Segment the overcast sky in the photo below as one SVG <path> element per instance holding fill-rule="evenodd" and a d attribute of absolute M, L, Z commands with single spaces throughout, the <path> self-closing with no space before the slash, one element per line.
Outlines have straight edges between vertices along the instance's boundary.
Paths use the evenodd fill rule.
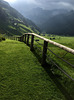
<path fill-rule="evenodd" d="M 23 7 L 27 8 L 27 10 L 30 6 L 32 8 L 35 7 L 41 7 L 41 8 L 50 10 L 53 9 L 58 9 L 62 8 L 67 9 L 74 9 L 74 0 L 5 0 L 7 1 L 11 4 L 10 5 L 16 8 L 20 8 L 19 9 Z M 15 2 L 12 2 L 13 1 Z"/>

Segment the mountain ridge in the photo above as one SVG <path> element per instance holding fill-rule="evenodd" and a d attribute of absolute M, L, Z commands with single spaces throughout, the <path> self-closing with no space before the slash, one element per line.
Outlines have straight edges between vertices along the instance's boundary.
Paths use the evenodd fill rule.
<path fill-rule="evenodd" d="M 60 9 L 48 10 L 44 10 L 41 8 L 37 7 L 37 8 L 32 9 L 25 14 L 25 15 L 23 14 L 25 16 L 26 15 L 26 17 L 33 21 L 35 24 L 39 26 L 45 22 L 43 21 L 45 21 L 52 17 L 52 16 L 59 15 L 61 12 L 61 14 L 65 13 L 69 12 L 68 11 L 64 9 Z"/>
<path fill-rule="evenodd" d="M 74 23 L 74 11 L 71 11 L 65 14 L 62 14 L 54 16 L 50 19 L 49 17 L 49 21 L 48 19 L 44 24 L 44 26 L 42 26 L 42 30 L 47 31 L 45 32 L 59 35 L 74 36 L 74 27 L 73 29 Z"/>
<path fill-rule="evenodd" d="M 64 35 L 69 36 L 74 36 L 74 32 L 73 29 L 74 23 L 73 25 L 74 21 L 74 13 L 73 15 L 74 10 L 70 10 L 60 9 L 48 10 L 44 10 L 41 8 L 33 8 L 35 9 L 30 9 L 32 10 L 23 16 L 27 15 L 26 16 L 26 17 L 33 21 L 39 28 L 40 26 L 40 28 L 42 31 L 47 33 L 50 34 Z"/>
<path fill-rule="evenodd" d="M 5 1 L 1 0 L 0 1 L 0 33 L 2 33 L 8 35 L 21 35 L 25 32 L 34 32 L 39 33 L 40 29 L 31 21 L 26 18 L 24 18 L 24 16 L 20 14 L 20 13 L 9 5 L 10 4 Z M 24 25 L 23 26 L 23 30 L 22 28 L 20 24 Z"/>

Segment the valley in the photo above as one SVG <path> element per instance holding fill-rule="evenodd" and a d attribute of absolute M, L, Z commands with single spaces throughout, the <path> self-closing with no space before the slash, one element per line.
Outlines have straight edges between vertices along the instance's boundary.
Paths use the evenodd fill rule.
<path fill-rule="evenodd" d="M 0 0 L 0 100 L 74 100 L 74 0 L 73 2 L 69 0 L 61 2 L 61 0 L 32 0 L 12 0 L 15 2 L 13 2 L 9 0 Z"/>

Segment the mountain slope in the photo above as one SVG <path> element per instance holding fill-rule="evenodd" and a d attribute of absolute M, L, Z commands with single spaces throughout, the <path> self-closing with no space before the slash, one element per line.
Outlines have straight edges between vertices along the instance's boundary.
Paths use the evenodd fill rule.
<path fill-rule="evenodd" d="M 47 31 L 45 32 L 52 34 L 50 33 L 61 35 L 65 35 L 74 36 L 74 11 L 71 11 L 66 14 L 63 14 L 57 15 L 51 18 L 49 18 L 49 20 L 44 23 L 44 26 L 42 26 L 42 30 Z"/>
<path fill-rule="evenodd" d="M 34 32 L 39 33 L 40 29 L 31 21 L 25 18 L 17 11 L 13 8 L 6 2 L 2 0 L 0 0 L 0 33 L 2 33 L 8 35 L 20 35 L 24 33 L 25 32 Z"/>
<path fill-rule="evenodd" d="M 58 14 L 62 13 L 60 14 L 67 13 L 67 10 L 62 9 L 48 10 L 44 10 L 41 8 L 37 7 L 37 8 L 32 9 L 29 11 L 25 13 L 25 10 L 23 14 L 22 12 L 22 14 L 31 20 L 37 25 L 40 27 L 44 24 L 42 23 L 44 23 L 50 18 L 56 15 L 60 15 Z"/>
<path fill-rule="evenodd" d="M 52 34 L 65 35 L 74 36 L 74 28 L 73 30 L 74 22 L 74 11 L 69 11 L 64 9 L 60 9 L 48 10 L 44 10 L 41 8 L 37 8 L 33 9 L 30 9 L 32 10 L 28 12 L 24 15 L 24 13 L 22 13 L 25 17 L 26 14 L 26 17 L 33 21 L 39 28 L 40 26 L 40 29 L 44 32 L 48 32 L 46 33 Z"/>

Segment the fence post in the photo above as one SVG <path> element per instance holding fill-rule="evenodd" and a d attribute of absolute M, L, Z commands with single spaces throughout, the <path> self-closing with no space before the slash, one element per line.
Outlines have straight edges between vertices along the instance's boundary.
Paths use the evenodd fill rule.
<path fill-rule="evenodd" d="M 34 39 L 34 35 L 32 35 L 31 40 L 30 50 L 33 51 L 33 47 Z"/>
<path fill-rule="evenodd" d="M 18 40 L 19 42 L 19 38 L 18 36 Z"/>
<path fill-rule="evenodd" d="M 22 35 L 21 40 L 22 43 L 24 39 L 24 35 Z"/>
<path fill-rule="evenodd" d="M 26 33 L 25 35 L 25 44 L 26 42 Z"/>
<path fill-rule="evenodd" d="M 20 35 L 20 40 L 21 42 L 22 38 Z"/>
<path fill-rule="evenodd" d="M 16 42 L 17 40 L 17 38 L 15 37 Z"/>
<path fill-rule="evenodd" d="M 27 40 L 27 45 L 29 45 L 29 37 L 30 35 L 28 33 Z"/>
<path fill-rule="evenodd" d="M 16 40 L 17 42 L 17 38 L 16 36 Z"/>
<path fill-rule="evenodd" d="M 44 41 L 43 51 L 42 58 L 42 62 L 41 63 L 43 67 L 46 63 L 46 56 L 47 50 L 48 42 Z"/>
<path fill-rule="evenodd" d="M 18 41 L 21 41 L 21 37 L 20 35 L 20 40 Z"/>
<path fill-rule="evenodd" d="M 18 37 L 18 41 L 22 40 L 21 39 L 21 37 Z"/>

